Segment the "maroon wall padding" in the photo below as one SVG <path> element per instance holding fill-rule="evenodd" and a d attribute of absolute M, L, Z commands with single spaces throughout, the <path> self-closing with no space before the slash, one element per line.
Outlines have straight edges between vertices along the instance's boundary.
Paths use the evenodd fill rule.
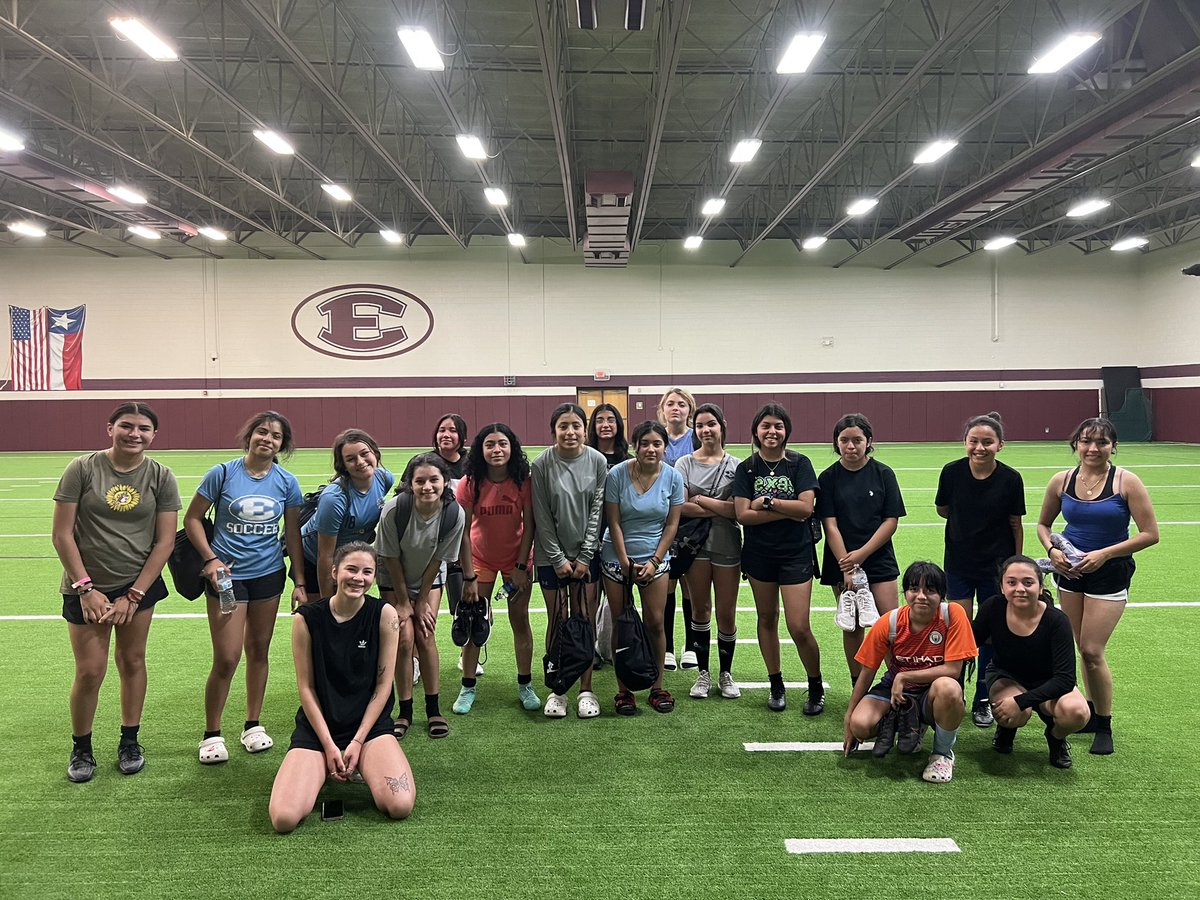
<path fill-rule="evenodd" d="M 385 447 L 427 447 L 439 417 L 452 411 L 463 415 L 472 431 L 494 421 L 506 422 L 530 446 L 550 443 L 549 414 L 558 404 L 576 399 L 572 396 L 508 396 L 305 397 L 197 398 L 149 399 L 161 420 L 157 449 L 233 449 L 237 430 L 248 417 L 266 408 L 280 411 L 292 421 L 298 447 L 329 447 L 340 430 L 354 425 L 371 433 Z M 866 391 L 862 392 L 727 394 L 697 391 L 698 401 L 721 404 L 729 423 L 731 443 L 748 443 L 753 415 L 765 401 L 783 403 L 793 419 L 793 442 L 830 442 L 833 423 L 846 412 L 861 412 L 871 420 L 878 442 L 959 441 L 963 424 L 969 417 L 995 410 L 1001 412 L 1008 440 L 1063 440 L 1082 419 L 1098 414 L 1095 389 L 1029 391 Z M 89 449 L 104 445 L 106 419 L 118 402 L 110 400 L 64 400 L 12 400 L 0 404 L 6 424 L 0 437 L 0 449 L 14 451 Z M 1200 389 L 1158 389 L 1154 392 L 1156 435 L 1163 440 L 1200 441 L 1200 423 L 1195 416 Z M 653 416 L 658 398 L 630 397 L 630 426 Z M 646 404 L 641 411 L 632 408 L 639 398 Z"/>
<path fill-rule="evenodd" d="M 1151 402 L 1154 440 L 1194 443 L 1200 443 L 1200 387 L 1186 387 L 1182 388 L 1155 388 L 1147 391 Z"/>

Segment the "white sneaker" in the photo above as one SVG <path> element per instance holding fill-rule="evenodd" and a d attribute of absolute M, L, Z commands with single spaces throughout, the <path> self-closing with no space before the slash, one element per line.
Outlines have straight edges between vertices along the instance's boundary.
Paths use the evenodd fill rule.
<path fill-rule="evenodd" d="M 551 693 L 544 704 L 543 710 L 545 717 L 556 718 L 564 718 L 567 714 L 567 699 L 565 695 Z"/>
<path fill-rule="evenodd" d="M 728 699 L 738 699 L 742 695 L 739 687 L 733 678 L 730 672 L 720 672 L 718 680 L 719 689 L 722 697 Z"/>
<path fill-rule="evenodd" d="M 922 775 L 924 781 L 932 783 L 947 783 L 952 780 L 955 761 L 953 755 L 948 757 L 934 752 L 930 757 Z"/>
<path fill-rule="evenodd" d="M 859 624 L 864 628 L 870 628 L 880 617 L 874 598 L 869 588 L 858 588 L 855 595 Z"/>
<path fill-rule="evenodd" d="M 663 666 L 665 671 L 675 671 L 678 667 L 676 658 L 673 652 L 666 652 Z"/>
<path fill-rule="evenodd" d="M 687 650 L 682 655 L 680 659 L 680 665 L 683 670 L 698 669 L 698 661 L 696 653 L 691 650 Z"/>
<path fill-rule="evenodd" d="M 477 678 L 484 675 L 484 667 L 477 662 L 476 667 L 476 672 L 475 677 Z M 463 657 L 461 653 L 460 654 L 457 661 L 456 666 L 459 671 L 463 671 Z"/>
<path fill-rule="evenodd" d="M 689 692 L 689 697 L 697 699 L 704 699 L 708 698 L 711 692 L 712 684 L 710 673 L 706 669 L 699 672 L 695 683 Z"/>
<path fill-rule="evenodd" d="M 594 718 L 600 715 L 600 705 L 597 697 L 595 693 L 591 691 L 581 691 L 578 697 L 577 706 L 577 716 L 581 719 L 587 719 Z"/>
<path fill-rule="evenodd" d="M 842 631 L 853 632 L 856 627 L 856 615 L 857 609 L 856 592 L 852 589 L 847 589 L 840 595 L 835 612 L 835 622 Z"/>
<path fill-rule="evenodd" d="M 419 683 L 421 679 L 421 670 L 419 661 L 415 656 L 413 659 L 413 684 L 415 685 Z"/>

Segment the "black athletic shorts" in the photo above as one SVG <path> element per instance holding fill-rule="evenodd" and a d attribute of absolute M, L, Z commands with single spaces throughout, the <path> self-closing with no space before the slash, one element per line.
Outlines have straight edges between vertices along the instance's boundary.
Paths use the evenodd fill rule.
<path fill-rule="evenodd" d="M 324 749 L 317 735 L 300 711 L 296 717 L 296 727 L 292 734 L 289 749 L 301 749 L 312 750 L 323 753 Z M 390 714 L 391 710 L 390 706 L 371 728 L 363 742 L 365 744 L 377 737 L 393 734 L 394 724 Z M 331 734 L 334 744 L 343 751 L 354 737 L 356 729 L 347 733 Z"/>
<path fill-rule="evenodd" d="M 83 617 L 82 608 L 78 594 L 63 594 L 62 617 L 70 623 L 80 625 L 86 624 Z M 168 596 L 168 590 L 163 579 L 160 575 L 145 592 L 145 596 L 138 606 L 138 612 L 150 609 L 158 602 Z M 109 600 L 113 601 L 125 594 L 128 589 L 134 585 L 133 581 L 119 589 L 103 592 Z"/>
<path fill-rule="evenodd" d="M 811 550 L 807 549 L 800 556 L 778 557 L 761 556 L 743 548 L 741 556 L 742 571 L 747 576 L 761 582 L 785 585 L 802 584 L 811 580 L 814 575 L 814 563 Z"/>
<path fill-rule="evenodd" d="M 235 578 L 233 582 L 234 593 L 238 602 L 251 602 L 272 599 L 281 596 L 285 583 L 285 570 L 281 569 L 274 573 L 256 578 L 239 580 Z M 217 593 L 210 582 L 205 580 L 205 591 L 208 599 L 217 599 Z"/>
<path fill-rule="evenodd" d="M 1132 556 L 1111 559 L 1094 572 L 1082 574 L 1076 579 L 1070 579 L 1058 574 L 1054 575 L 1058 590 L 1102 597 L 1128 591 L 1136 566 Z"/>
<path fill-rule="evenodd" d="M 994 662 L 989 664 L 984 674 L 984 678 L 989 697 L 996 682 L 1002 680 L 1007 680 L 1019 685 L 1026 690 L 1028 689 L 1018 678 L 1006 670 L 996 666 Z"/>

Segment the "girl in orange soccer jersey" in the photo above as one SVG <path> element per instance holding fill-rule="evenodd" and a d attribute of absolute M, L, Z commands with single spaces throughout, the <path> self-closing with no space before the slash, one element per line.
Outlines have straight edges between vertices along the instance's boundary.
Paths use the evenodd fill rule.
<path fill-rule="evenodd" d="M 933 750 L 921 777 L 927 782 L 944 783 L 952 780 L 954 765 L 953 747 L 965 712 L 962 678 L 964 661 L 975 658 L 977 650 L 969 617 L 960 605 L 945 602 L 946 580 L 943 570 L 932 562 L 918 561 L 907 567 L 902 580 L 906 605 L 880 618 L 872 627 L 855 658 L 862 665 L 844 721 L 844 747 L 847 754 L 860 742 L 875 737 L 874 755 L 885 756 L 895 742 L 903 753 L 918 752 L 925 726 L 935 727 Z M 884 678 L 872 686 L 877 670 L 886 661 L 888 665 Z"/>

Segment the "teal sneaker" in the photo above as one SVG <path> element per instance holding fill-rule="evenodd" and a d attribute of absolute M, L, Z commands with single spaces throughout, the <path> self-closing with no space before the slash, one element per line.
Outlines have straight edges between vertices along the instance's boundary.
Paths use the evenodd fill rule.
<path fill-rule="evenodd" d="M 475 701 L 476 691 L 475 687 L 462 687 L 458 696 L 452 707 L 452 711 L 456 714 L 464 715 L 470 712 Z"/>
<path fill-rule="evenodd" d="M 518 684 L 518 697 L 524 709 L 531 711 L 540 709 L 542 704 L 531 684 Z"/>

